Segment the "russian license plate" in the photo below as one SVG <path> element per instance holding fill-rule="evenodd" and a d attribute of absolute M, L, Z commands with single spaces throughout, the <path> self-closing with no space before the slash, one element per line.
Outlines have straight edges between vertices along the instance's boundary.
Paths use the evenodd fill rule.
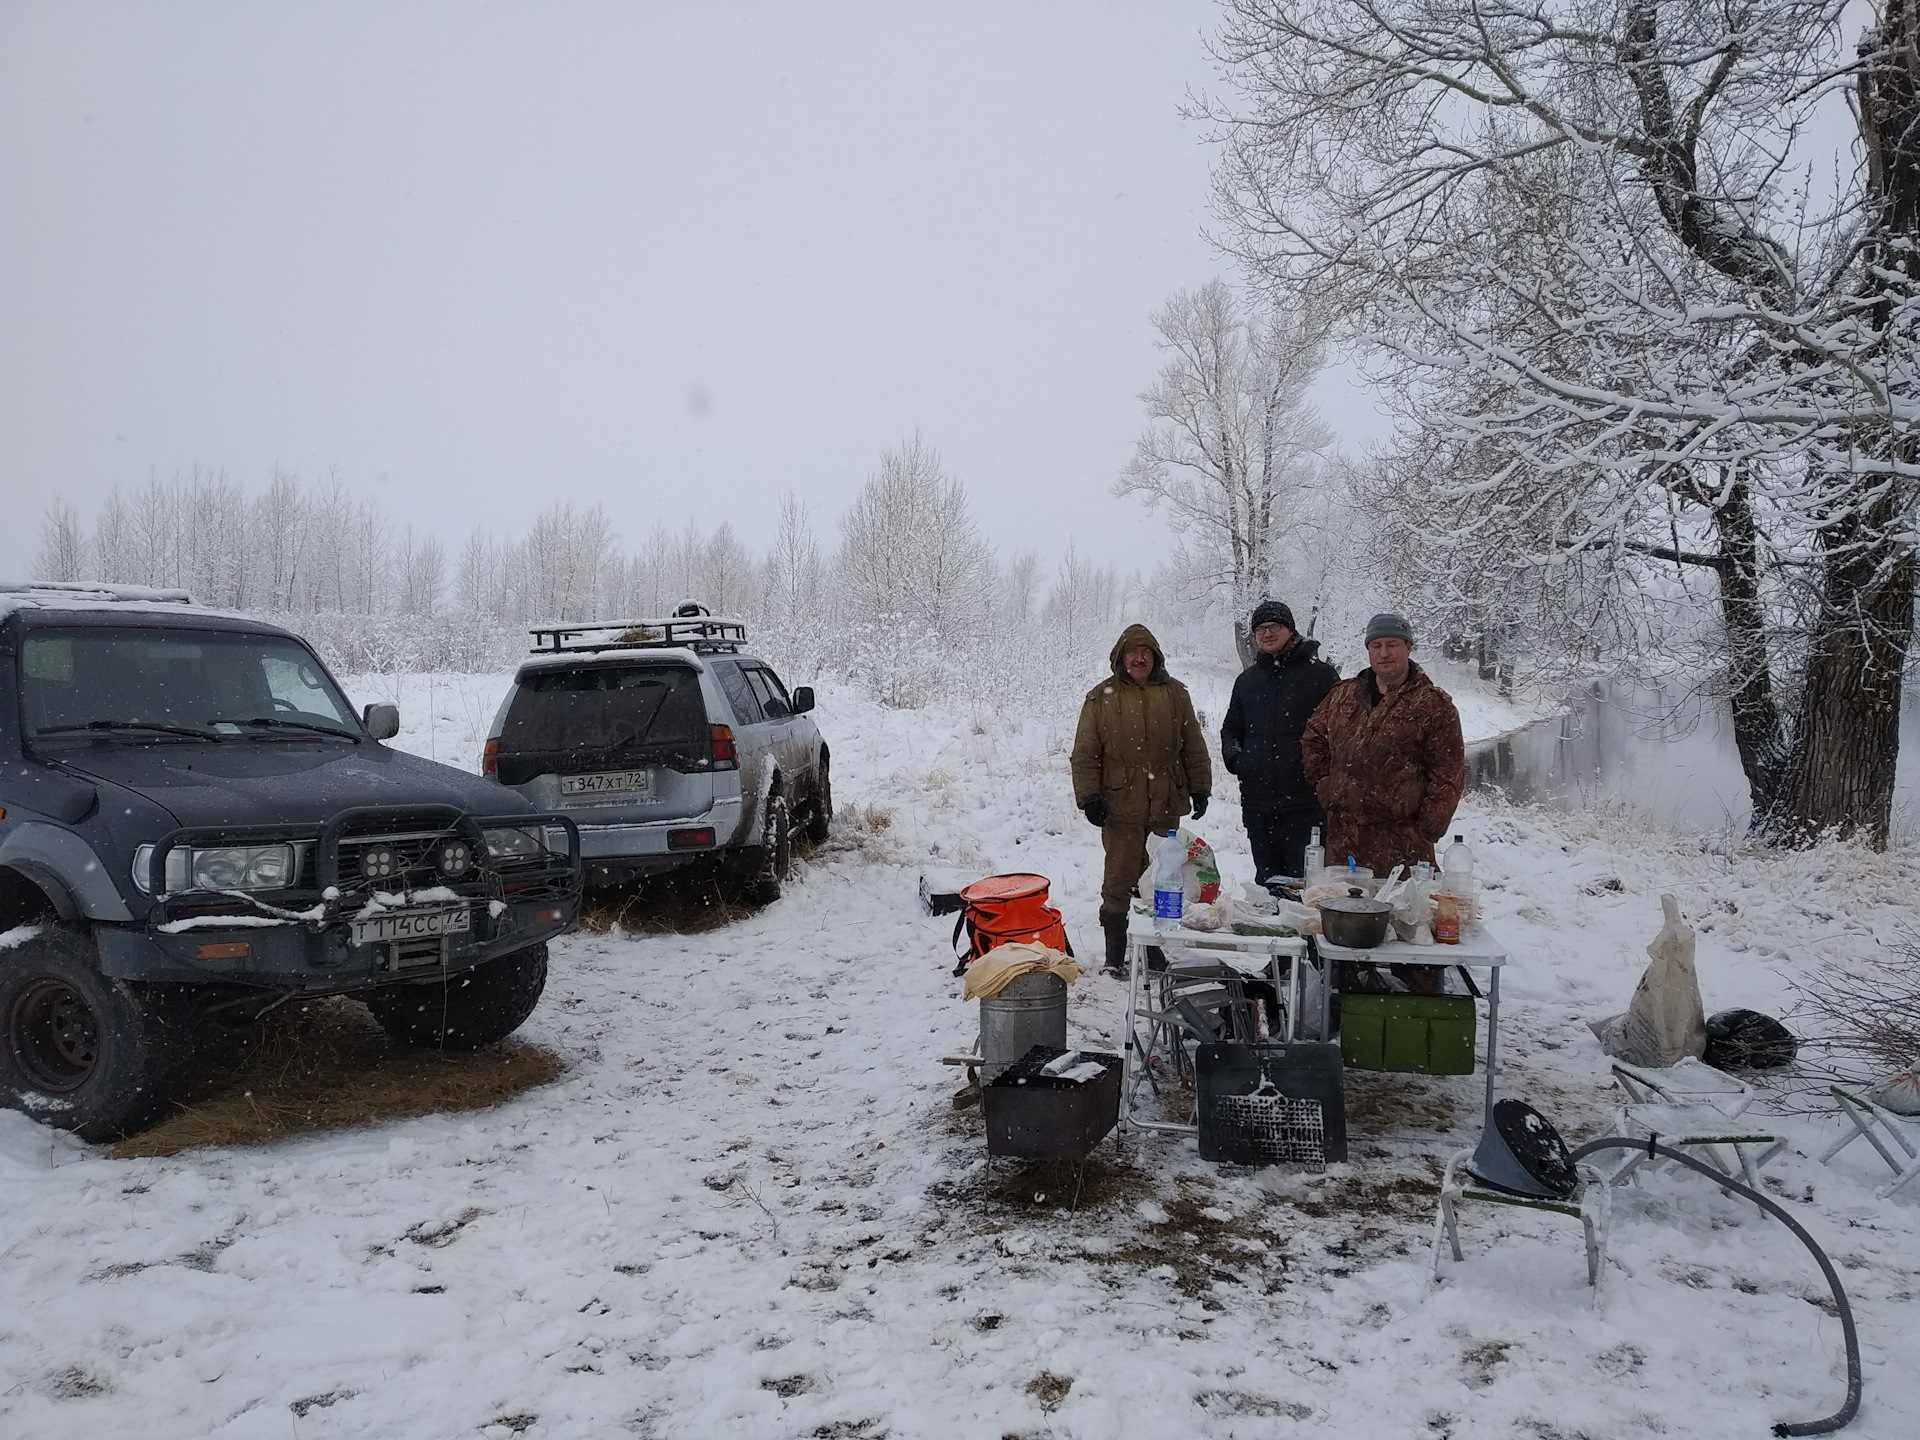
<path fill-rule="evenodd" d="M 645 770 L 624 771 L 560 777 L 560 792 L 562 796 L 605 797 L 622 797 L 646 794 L 650 788 L 650 773 Z"/>
<path fill-rule="evenodd" d="M 394 911 L 352 922 L 352 942 L 356 945 L 398 942 L 469 932 L 471 928 L 471 909 L 462 905 Z"/>

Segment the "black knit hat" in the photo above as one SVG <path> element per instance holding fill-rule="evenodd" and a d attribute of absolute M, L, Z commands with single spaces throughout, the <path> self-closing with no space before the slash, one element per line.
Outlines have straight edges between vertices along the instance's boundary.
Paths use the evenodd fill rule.
<path fill-rule="evenodd" d="M 1253 608 L 1249 629 L 1256 630 L 1262 625 L 1269 623 L 1278 623 L 1290 630 L 1297 630 L 1291 609 L 1284 603 L 1271 599 L 1264 599 Z"/>

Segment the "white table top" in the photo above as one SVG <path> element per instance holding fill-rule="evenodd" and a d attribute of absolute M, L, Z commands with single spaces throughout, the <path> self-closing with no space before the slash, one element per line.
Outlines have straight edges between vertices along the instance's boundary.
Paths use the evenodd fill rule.
<path fill-rule="evenodd" d="M 1176 924 L 1164 930 L 1156 928 L 1153 915 L 1134 911 L 1129 916 L 1128 939 L 1165 947 L 1197 948 L 1265 955 L 1276 953 L 1302 954 L 1306 947 L 1306 940 L 1300 936 L 1241 935 L 1224 928 L 1217 931 L 1198 931 Z"/>
<path fill-rule="evenodd" d="M 1465 927 L 1460 944 L 1415 945 L 1394 939 L 1369 950 L 1333 945 L 1322 936 L 1317 942 L 1320 954 L 1344 960 L 1384 964 L 1419 964 L 1443 966 L 1466 965 L 1480 967 L 1500 967 L 1510 962 L 1506 947 L 1479 922 Z"/>

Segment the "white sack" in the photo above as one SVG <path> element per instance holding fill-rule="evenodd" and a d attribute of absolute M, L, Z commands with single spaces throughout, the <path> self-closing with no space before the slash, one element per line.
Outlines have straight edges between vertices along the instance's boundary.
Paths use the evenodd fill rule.
<path fill-rule="evenodd" d="M 1635 1065 L 1657 1068 L 1673 1065 L 1685 1057 L 1701 1058 L 1706 1046 L 1705 1016 L 1695 969 L 1695 935 L 1683 922 L 1674 896 L 1660 896 L 1666 923 L 1647 948 L 1651 962 L 1643 974 L 1625 1014 L 1589 1023 L 1606 1053 Z"/>

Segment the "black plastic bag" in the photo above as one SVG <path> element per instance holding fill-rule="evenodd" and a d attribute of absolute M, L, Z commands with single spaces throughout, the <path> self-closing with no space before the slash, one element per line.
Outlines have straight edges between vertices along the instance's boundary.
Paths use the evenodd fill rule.
<path fill-rule="evenodd" d="M 1778 1019 L 1746 1008 L 1717 1012 L 1706 1020 L 1707 1043 L 1703 1059 L 1707 1065 L 1724 1071 L 1777 1068 L 1792 1063 L 1797 1053 L 1797 1040 Z"/>

